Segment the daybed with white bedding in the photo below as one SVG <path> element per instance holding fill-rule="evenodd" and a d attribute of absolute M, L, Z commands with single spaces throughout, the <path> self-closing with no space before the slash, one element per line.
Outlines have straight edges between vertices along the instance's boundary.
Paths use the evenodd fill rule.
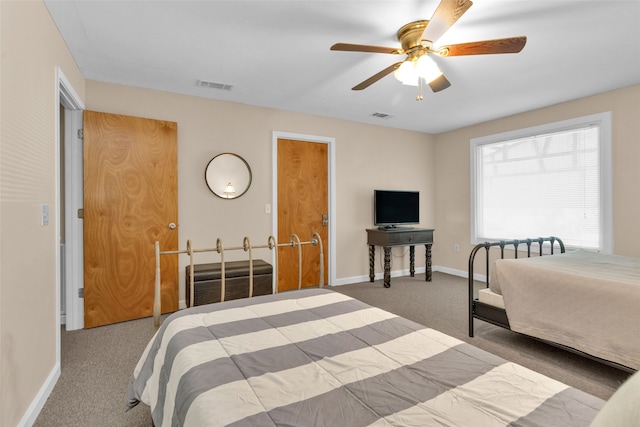
<path fill-rule="evenodd" d="M 470 326 L 469 335 L 473 337 L 473 319 L 477 318 L 580 352 L 621 368 L 632 371 L 640 369 L 640 260 L 632 258 L 580 250 L 565 253 L 564 246 L 560 240 L 561 253 L 548 256 L 496 260 L 491 269 L 488 288 L 480 291 L 476 301 L 473 297 L 473 251 L 470 260 Z M 538 243 L 539 239 L 502 242 L 507 245 L 528 242 Z M 480 244 L 478 248 L 487 248 L 486 244 Z M 502 246 L 500 242 L 490 245 Z"/>
<path fill-rule="evenodd" d="M 322 289 L 306 289 L 195 307 L 175 313 L 166 319 L 146 349 L 133 373 L 128 393 L 129 408 L 143 401 L 150 408 L 155 426 L 196 426 L 223 425 L 246 426 L 501 426 L 509 425 L 544 426 L 588 426 L 604 401 L 439 332 L 333 291 Z"/>

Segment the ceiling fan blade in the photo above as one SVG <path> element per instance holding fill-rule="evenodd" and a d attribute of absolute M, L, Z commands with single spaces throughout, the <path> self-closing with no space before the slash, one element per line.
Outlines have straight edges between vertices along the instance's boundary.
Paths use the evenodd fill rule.
<path fill-rule="evenodd" d="M 372 76 L 359 84 L 353 87 L 352 90 L 362 90 L 366 88 L 397 69 L 403 62 L 397 62 Z"/>
<path fill-rule="evenodd" d="M 445 89 L 452 85 L 451 84 L 446 77 L 442 73 L 439 77 L 432 81 L 428 83 L 428 84 L 434 93 Z"/>
<path fill-rule="evenodd" d="M 438 6 L 422 35 L 422 39 L 434 42 L 438 40 L 472 5 L 473 3 L 469 0 L 442 0 Z"/>
<path fill-rule="evenodd" d="M 441 56 L 455 56 L 470 55 L 493 54 L 516 53 L 520 52 L 524 47 L 527 40 L 526 36 L 489 40 L 473 42 L 451 45 L 443 47 L 437 50 L 437 53 Z"/>
<path fill-rule="evenodd" d="M 331 46 L 330 50 L 339 51 L 363 52 L 374 53 L 397 54 L 403 53 L 402 49 L 386 47 L 363 45 L 343 43 L 337 43 Z"/>

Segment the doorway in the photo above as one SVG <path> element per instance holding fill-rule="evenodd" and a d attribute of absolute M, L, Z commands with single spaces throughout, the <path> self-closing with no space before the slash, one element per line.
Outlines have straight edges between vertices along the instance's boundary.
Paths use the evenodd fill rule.
<path fill-rule="evenodd" d="M 281 226 L 278 219 L 282 216 L 280 210 L 285 208 L 279 206 L 279 177 L 285 167 L 289 169 L 290 165 L 281 165 L 278 159 L 279 140 L 286 140 L 288 144 L 300 143 L 302 145 L 310 143 L 317 145 L 323 145 L 326 153 L 326 188 L 328 209 L 326 233 L 329 241 L 323 241 L 328 267 L 328 274 L 325 274 L 325 284 L 332 285 L 335 281 L 336 274 L 335 261 L 335 235 L 336 231 L 335 196 L 335 138 L 327 137 L 290 133 L 273 131 L 272 150 L 273 175 L 272 202 L 273 210 L 272 225 L 273 235 L 278 236 L 278 243 L 288 242 L 288 236 L 282 237 Z M 311 241 L 311 236 L 299 235 L 301 241 Z M 278 279 L 274 276 L 274 286 L 278 286 Z M 313 278 L 313 283 L 317 284 L 317 278 Z M 297 256 L 295 269 L 297 273 Z M 322 219 L 317 218 L 319 225 Z M 297 280 L 295 285 L 297 289 Z"/>
<path fill-rule="evenodd" d="M 82 113 L 84 104 L 60 68 L 56 68 L 56 78 L 58 82 L 56 121 L 56 235 L 58 239 L 56 250 L 56 310 L 58 335 L 60 324 L 65 323 L 67 331 L 83 328 L 82 315 L 83 300 L 78 297 L 78 289 L 82 289 L 82 266 L 77 262 L 82 260 L 82 222 L 77 216 L 76 212 L 82 205 L 82 140 L 78 130 L 82 128 Z M 57 339 L 59 356 L 60 344 L 60 335 Z M 64 306 L 64 319 L 60 314 Z M 64 245 L 59 244 L 64 240 Z"/>

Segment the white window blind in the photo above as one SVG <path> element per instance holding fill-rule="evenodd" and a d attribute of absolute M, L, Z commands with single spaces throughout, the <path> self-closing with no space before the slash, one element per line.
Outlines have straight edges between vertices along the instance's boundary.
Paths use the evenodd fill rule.
<path fill-rule="evenodd" d="M 535 237 L 557 236 L 561 238 L 567 246 L 589 249 L 610 251 L 611 232 L 607 224 L 610 218 L 610 137 L 603 137 L 611 122 L 603 123 L 603 119 L 610 118 L 610 113 L 596 119 L 592 116 L 494 136 L 471 140 L 472 173 L 472 241 L 480 241 Z"/>

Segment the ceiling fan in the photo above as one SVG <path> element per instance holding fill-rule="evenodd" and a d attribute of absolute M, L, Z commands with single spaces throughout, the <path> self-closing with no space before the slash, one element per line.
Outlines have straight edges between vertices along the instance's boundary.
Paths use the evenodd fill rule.
<path fill-rule="evenodd" d="M 385 47 L 342 43 L 335 43 L 330 50 L 356 52 L 379 53 L 399 55 L 407 55 L 404 60 L 393 64 L 353 87 L 352 90 L 362 90 L 393 72 L 397 79 L 406 84 L 420 87 L 420 92 L 416 100 L 422 100 L 421 89 L 423 80 L 429 85 L 433 92 L 438 92 L 452 85 L 439 69 L 436 63 L 428 56 L 435 55 L 442 57 L 470 55 L 516 53 L 521 51 L 527 42 L 525 36 L 479 41 L 452 45 L 434 48 L 434 43 L 474 4 L 469 0 L 442 0 L 430 20 L 420 20 L 409 23 L 400 28 L 397 33 L 397 38 L 401 45 L 400 48 Z"/>

